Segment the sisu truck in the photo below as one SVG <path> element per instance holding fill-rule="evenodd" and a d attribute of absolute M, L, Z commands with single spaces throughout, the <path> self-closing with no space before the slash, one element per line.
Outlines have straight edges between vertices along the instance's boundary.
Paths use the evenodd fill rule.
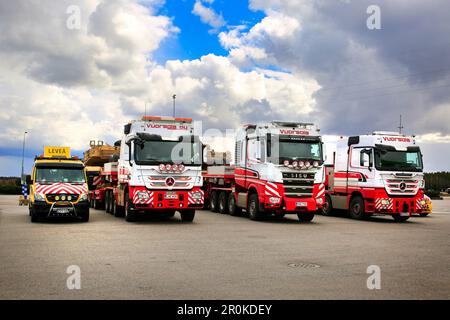
<path fill-rule="evenodd" d="M 287 214 L 297 214 L 300 221 L 311 221 L 316 211 L 322 208 L 325 194 L 322 143 L 318 128 L 314 130 L 314 124 L 293 122 L 271 121 L 273 122 L 254 125 L 244 125 L 237 133 L 235 143 L 235 162 L 234 166 L 224 165 L 210 165 L 204 175 L 206 192 L 211 211 L 239 215 L 245 209 L 250 219 L 259 220 L 266 216 L 271 215 L 281 217 Z"/>
<path fill-rule="evenodd" d="M 323 208 L 323 215 L 330 215 L 333 208 L 348 210 L 350 216 L 355 219 L 362 219 L 372 215 L 390 215 L 397 221 L 405 221 L 414 213 L 421 213 L 426 211 L 426 203 L 423 190 L 425 183 L 423 173 L 422 155 L 419 147 L 416 143 L 414 136 L 408 136 L 393 132 L 380 132 L 370 134 L 343 138 L 338 141 L 334 158 L 333 165 L 326 167 L 326 199 Z"/>
<path fill-rule="evenodd" d="M 70 157 L 70 148 L 66 147 L 44 147 L 44 154 L 36 158 L 32 170 L 32 174 L 27 176 L 26 180 L 29 187 L 30 193 L 29 212 L 32 222 L 36 222 L 43 218 L 66 217 L 75 217 L 84 222 L 89 221 L 89 208 L 87 182 L 83 162 L 76 157 Z"/>
<path fill-rule="evenodd" d="M 176 211 L 180 212 L 182 221 L 192 222 L 195 216 L 195 210 L 203 208 L 204 198 L 204 193 L 201 189 L 202 185 L 202 145 L 198 136 L 194 136 L 194 126 L 191 118 L 182 118 L 145 116 L 140 120 L 134 120 L 124 126 L 124 130 L 120 145 L 120 153 L 117 163 L 117 184 L 113 189 L 108 199 L 111 212 L 117 215 L 124 215 L 127 221 L 135 221 L 140 215 L 149 214 L 164 214 L 172 217 Z"/>

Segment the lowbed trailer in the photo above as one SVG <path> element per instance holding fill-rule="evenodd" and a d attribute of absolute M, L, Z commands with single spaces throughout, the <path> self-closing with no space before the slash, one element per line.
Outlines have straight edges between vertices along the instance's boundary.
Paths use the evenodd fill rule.
<path fill-rule="evenodd" d="M 313 124 L 274 121 L 270 123 L 254 125 L 246 125 L 237 132 L 235 150 L 235 165 L 210 165 L 204 175 L 204 189 L 211 211 L 239 215 L 245 208 L 251 220 L 259 220 L 268 215 L 283 216 L 287 214 L 297 214 L 300 221 L 311 221 L 316 211 L 322 208 L 325 192 L 323 168 L 322 138 L 312 130 Z"/>

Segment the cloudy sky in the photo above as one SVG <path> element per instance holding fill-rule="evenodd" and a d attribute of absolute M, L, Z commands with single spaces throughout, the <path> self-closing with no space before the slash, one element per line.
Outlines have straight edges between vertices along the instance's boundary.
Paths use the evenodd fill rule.
<path fill-rule="evenodd" d="M 32 157 L 42 152 L 43 145 L 69 145 L 77 154 L 88 148 L 89 139 L 101 139 L 111 143 L 119 138 L 124 122 L 142 116 L 146 104 L 148 115 L 172 115 L 172 94 L 177 94 L 177 114 L 203 121 L 203 130 L 236 128 L 243 123 L 271 120 L 313 121 L 319 125 L 329 141 L 336 136 L 368 133 L 374 130 L 397 130 L 399 115 L 403 114 L 404 132 L 416 134 L 422 146 L 427 171 L 450 170 L 450 18 L 450 2 L 446 0 L 369 0 L 172 0 L 38 0 L 0 0 L 0 131 L 0 175 L 20 175 L 23 131 L 27 130 L 26 171 L 31 167 Z M 367 8 L 374 4 L 380 9 L 381 29 L 368 29 L 367 21 L 374 13 Z"/>

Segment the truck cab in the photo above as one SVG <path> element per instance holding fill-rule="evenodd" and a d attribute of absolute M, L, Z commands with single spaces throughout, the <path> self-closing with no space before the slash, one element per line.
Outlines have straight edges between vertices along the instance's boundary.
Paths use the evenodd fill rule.
<path fill-rule="evenodd" d="M 314 123 L 303 123 L 279 121 L 245 126 L 238 131 L 236 141 L 236 167 L 235 171 L 237 190 L 237 203 L 241 206 L 250 201 L 251 194 L 257 194 L 258 201 L 257 206 L 260 211 L 279 213 L 296 213 L 300 220 L 311 220 L 317 210 L 321 208 L 324 201 L 324 185 L 322 140 L 318 129 L 314 130 Z"/>
<path fill-rule="evenodd" d="M 27 182 L 30 192 L 29 213 L 31 217 L 31 221 L 34 222 L 47 218 L 53 218 L 72 217 L 77 218 L 84 222 L 89 221 L 89 209 L 87 180 L 84 166 L 81 160 L 76 157 L 70 157 L 70 148 L 64 147 L 45 147 L 44 154 L 36 158 L 33 166 L 31 175 L 27 176 Z"/>
<path fill-rule="evenodd" d="M 176 211 L 180 212 L 183 221 L 193 221 L 196 209 L 203 209 L 204 194 L 201 188 L 203 182 L 201 174 L 202 160 L 202 145 L 198 136 L 194 136 L 194 127 L 191 118 L 153 117 L 146 116 L 139 120 L 132 121 L 124 127 L 118 164 L 118 188 L 115 196 L 119 210 L 123 210 L 127 221 L 133 221 L 139 214 L 152 213 L 165 213 L 171 216 Z"/>
<path fill-rule="evenodd" d="M 420 148 L 416 143 L 415 137 L 392 132 L 377 131 L 367 135 L 354 136 L 347 138 L 342 138 L 338 142 L 333 165 L 327 168 L 327 195 L 324 213 L 328 214 L 332 208 L 349 210 L 351 218 L 360 219 L 372 215 L 391 215 L 396 221 L 405 221 L 414 213 L 420 213 L 425 210 L 423 189 L 425 185 L 423 170 L 422 154 Z"/>

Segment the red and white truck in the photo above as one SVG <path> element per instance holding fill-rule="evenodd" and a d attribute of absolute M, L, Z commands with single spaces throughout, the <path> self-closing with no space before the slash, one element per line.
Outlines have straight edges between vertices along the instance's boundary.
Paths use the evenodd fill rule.
<path fill-rule="evenodd" d="M 373 215 L 390 215 L 397 221 L 405 221 L 414 213 L 419 213 L 426 209 L 423 190 L 425 185 L 423 170 L 422 154 L 420 148 L 416 143 L 414 136 L 408 136 L 393 132 L 379 132 L 371 134 L 341 138 L 337 143 L 332 166 L 326 166 L 326 199 L 322 210 L 324 215 L 330 215 L 333 208 L 347 210 L 352 218 L 361 219 Z"/>
<path fill-rule="evenodd" d="M 237 133 L 235 143 L 235 162 L 234 166 L 226 165 L 210 165 L 204 175 L 205 183 L 204 187 L 212 211 L 237 215 L 241 213 L 242 209 L 246 210 L 250 219 L 257 220 L 269 215 L 282 216 L 286 214 L 297 214 L 300 221 L 311 221 L 316 211 L 320 209 L 324 201 L 325 188 L 324 183 L 322 141 L 318 130 L 314 130 L 314 125 L 310 123 L 304 123 L 273 121 L 272 122 L 253 125 L 244 125 Z"/>
<path fill-rule="evenodd" d="M 110 211 L 116 215 L 124 215 L 127 221 L 134 221 L 139 215 L 150 214 L 162 214 L 173 216 L 176 211 L 180 212 L 182 221 L 192 222 L 195 215 L 195 210 L 203 208 L 204 198 L 204 193 L 201 189 L 203 183 L 202 174 L 202 145 L 198 136 L 194 136 L 194 126 L 191 118 L 181 118 L 145 116 L 140 120 L 132 121 L 124 126 L 124 132 L 120 144 L 120 155 L 117 162 L 117 185 L 113 188 L 110 199 Z"/>

